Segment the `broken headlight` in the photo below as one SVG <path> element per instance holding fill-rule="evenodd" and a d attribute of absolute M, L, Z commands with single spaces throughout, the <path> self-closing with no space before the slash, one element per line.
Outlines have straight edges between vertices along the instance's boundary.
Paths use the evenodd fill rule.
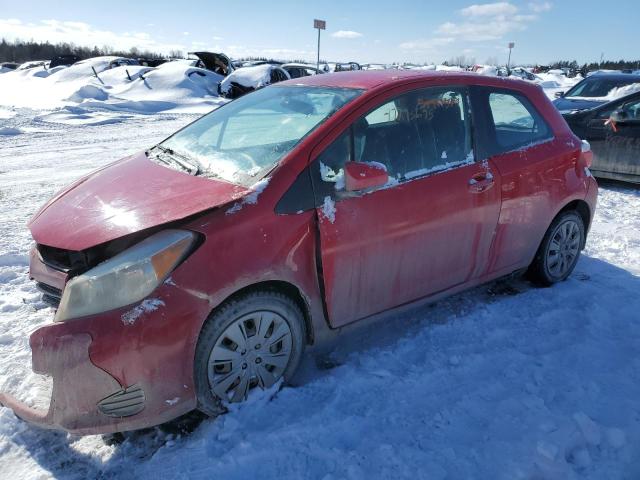
<path fill-rule="evenodd" d="M 59 322 L 116 309 L 139 301 L 148 296 L 181 262 L 189 253 L 196 239 L 196 233 L 182 230 L 164 230 L 147 238 L 82 274 L 71 279 L 65 286 L 59 308 L 54 319 Z"/>

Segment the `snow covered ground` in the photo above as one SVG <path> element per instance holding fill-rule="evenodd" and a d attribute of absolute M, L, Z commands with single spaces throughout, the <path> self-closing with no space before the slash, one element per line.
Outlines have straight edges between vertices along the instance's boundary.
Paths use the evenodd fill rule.
<path fill-rule="evenodd" d="M 163 478 L 271 478 L 358 479 L 363 478 L 492 479 L 640 479 L 640 203 L 639 189 L 610 184 L 601 187 L 598 211 L 584 256 L 569 281 L 549 289 L 536 289 L 524 280 L 494 283 L 398 317 L 386 323 L 361 328 L 344 336 L 327 352 L 309 352 L 294 386 L 254 397 L 223 418 L 203 421 L 190 435 L 166 427 L 127 435 L 123 443 L 109 446 L 99 435 L 81 438 L 31 427 L 0 406 L 0 470 L 4 479 Z M 152 144 L 193 119 L 194 115 L 118 113 L 117 121 L 93 122 L 96 116 L 110 113 L 87 109 L 88 118 L 68 119 L 29 109 L 0 108 L 0 127 L 16 133 L 0 136 L 0 386 L 35 404 L 48 383 L 30 372 L 29 332 L 53 317 L 27 276 L 30 238 L 24 223 L 56 191 L 84 173 Z"/>

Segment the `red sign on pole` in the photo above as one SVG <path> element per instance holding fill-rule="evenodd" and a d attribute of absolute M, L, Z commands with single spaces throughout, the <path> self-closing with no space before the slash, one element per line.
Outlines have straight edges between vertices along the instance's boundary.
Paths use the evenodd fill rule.
<path fill-rule="evenodd" d="M 326 21 L 324 20 L 314 19 L 314 28 L 325 30 L 326 28 Z"/>
<path fill-rule="evenodd" d="M 508 48 L 512 49 L 513 47 L 514 49 L 515 43 L 513 42 L 509 42 L 508 44 Z"/>

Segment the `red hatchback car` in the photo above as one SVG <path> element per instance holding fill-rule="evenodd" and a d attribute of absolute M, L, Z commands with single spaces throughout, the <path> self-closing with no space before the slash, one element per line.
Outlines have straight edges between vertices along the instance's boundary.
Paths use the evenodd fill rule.
<path fill-rule="evenodd" d="M 267 388 L 292 376 L 306 346 L 328 338 L 341 327 L 364 318 L 377 318 L 400 306 L 433 300 L 524 269 L 544 285 L 562 281 L 571 273 L 582 250 L 596 204 L 597 186 L 589 171 L 590 154 L 538 87 L 524 82 L 466 74 L 371 71 L 312 76 L 264 88 L 209 113 L 147 151 L 128 157 L 80 179 L 45 205 L 29 223 L 36 244 L 31 253 L 30 274 L 56 310 L 54 321 L 31 334 L 33 370 L 54 378 L 49 410 L 37 412 L 3 393 L 0 401 L 24 420 L 81 434 L 115 432 L 154 426 L 196 409 L 215 416 L 228 402 L 241 402 L 252 388 Z"/>

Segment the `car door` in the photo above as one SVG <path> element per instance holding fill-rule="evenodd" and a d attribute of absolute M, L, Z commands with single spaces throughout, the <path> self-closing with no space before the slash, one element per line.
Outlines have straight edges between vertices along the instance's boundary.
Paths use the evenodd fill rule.
<path fill-rule="evenodd" d="M 618 174 L 640 176 L 640 97 L 622 104 L 615 112 L 614 116 L 606 121 L 604 141 L 594 149 L 594 156 L 597 160 L 596 169 Z"/>
<path fill-rule="evenodd" d="M 380 102 L 367 114 L 356 121 L 311 164 L 311 174 L 318 207 L 319 249 L 327 311 L 331 325 L 337 327 L 388 309 L 464 283 L 486 272 L 488 255 L 500 208 L 499 176 L 491 175 L 489 163 L 474 162 L 467 92 L 462 88 L 434 87 L 411 91 Z M 351 161 L 383 164 L 389 176 L 388 184 L 380 188 L 356 192 L 345 192 L 344 164 Z"/>
<path fill-rule="evenodd" d="M 566 156 L 570 147 L 555 141 L 553 131 L 528 98 L 517 91 L 487 87 L 473 87 L 472 93 L 476 124 L 482 126 L 479 133 L 480 157 L 489 159 L 497 168 L 501 178 L 501 209 L 492 250 L 489 269 L 494 275 L 508 273 L 529 264 L 547 227 L 549 212 L 555 208 L 552 191 L 564 191 Z"/>

